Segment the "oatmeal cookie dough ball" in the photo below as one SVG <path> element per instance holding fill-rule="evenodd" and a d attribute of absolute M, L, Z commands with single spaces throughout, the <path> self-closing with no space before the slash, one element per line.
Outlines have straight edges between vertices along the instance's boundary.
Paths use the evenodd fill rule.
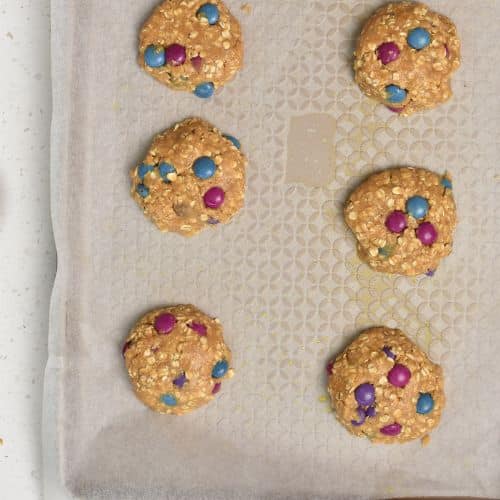
<path fill-rule="evenodd" d="M 142 402 L 153 410 L 161 413 L 179 415 L 188 413 L 210 402 L 220 390 L 222 381 L 233 376 L 233 371 L 230 367 L 231 353 L 224 341 L 222 327 L 219 321 L 208 316 L 192 305 L 179 305 L 152 310 L 142 317 L 132 329 L 123 348 L 123 354 L 127 370 L 136 395 Z"/>
<path fill-rule="evenodd" d="M 215 90 L 230 81 L 242 66 L 243 54 L 243 43 L 240 25 L 221 0 L 166 0 L 157 7 L 144 25 L 140 33 L 139 54 L 139 64 L 152 76 L 172 89 L 192 92 L 200 98 L 210 98 Z"/>
<path fill-rule="evenodd" d="M 426 273 L 432 275 L 442 258 L 450 254 L 452 249 L 453 234 L 457 221 L 455 204 L 452 193 L 452 184 L 449 176 L 441 176 L 422 168 L 393 168 L 371 175 L 350 196 L 345 205 L 344 214 L 346 223 L 356 236 L 358 254 L 360 258 L 376 271 L 412 276 Z"/>
<path fill-rule="evenodd" d="M 363 28 L 356 47 L 354 66 L 356 81 L 364 93 L 384 104 L 392 111 L 406 116 L 418 111 L 433 108 L 446 101 L 451 97 L 450 79 L 452 74 L 460 65 L 460 43 L 455 26 L 450 19 L 429 9 L 426 5 L 416 2 L 399 2 L 387 4 L 376 11 Z"/>
<path fill-rule="evenodd" d="M 230 135 L 223 135 L 214 127 L 204 120 L 197 118 L 191 118 L 181 122 L 155 137 L 143 162 L 131 170 L 131 195 L 141 207 L 148 218 L 162 231 L 171 231 L 187 236 L 192 236 L 207 227 L 229 222 L 242 207 L 244 202 L 246 159 L 240 150 L 240 142 Z"/>
<path fill-rule="evenodd" d="M 344 350 L 328 367 L 329 375 L 328 388 L 333 408 L 339 421 L 348 431 L 357 436 L 364 436 L 376 443 L 401 443 L 424 437 L 438 425 L 445 402 L 443 386 L 443 376 L 441 367 L 431 362 L 427 356 L 399 330 L 385 327 L 367 329 Z"/>

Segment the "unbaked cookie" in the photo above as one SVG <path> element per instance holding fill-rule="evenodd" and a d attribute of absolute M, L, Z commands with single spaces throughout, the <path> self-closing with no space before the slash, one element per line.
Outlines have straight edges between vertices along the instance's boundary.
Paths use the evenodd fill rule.
<path fill-rule="evenodd" d="M 452 192 L 452 184 L 449 176 L 441 176 L 421 168 L 395 168 L 373 174 L 352 193 L 346 203 L 344 213 L 346 222 L 357 238 L 358 256 L 376 271 L 412 276 L 425 273 L 433 274 L 442 258 L 450 254 L 452 249 L 453 234 L 457 221 L 455 204 Z"/>
<path fill-rule="evenodd" d="M 222 327 L 219 321 L 208 316 L 192 305 L 178 305 L 153 310 L 142 317 L 132 329 L 123 348 L 123 354 L 130 379 L 137 397 L 147 406 L 160 413 L 180 415 L 190 412 L 210 402 L 220 390 L 222 381 L 233 376 L 233 371 L 230 367 L 231 353 L 224 341 Z"/>
<path fill-rule="evenodd" d="M 443 374 L 440 366 L 431 362 L 427 356 L 399 330 L 385 327 L 367 329 L 344 350 L 327 368 L 329 376 L 328 388 L 333 408 L 338 419 L 347 430 L 357 436 L 365 436 L 375 443 L 400 443 L 424 437 L 438 425 L 445 402 Z"/>
<path fill-rule="evenodd" d="M 214 127 L 204 120 L 197 118 L 192 118 L 183 121 L 155 137 L 143 162 L 131 170 L 132 196 L 142 208 L 146 216 L 150 218 L 161 231 L 176 232 L 185 236 L 192 236 L 206 227 L 229 222 L 242 207 L 244 202 L 246 158 L 241 154 L 239 141 L 232 136 L 222 134 Z"/>
<path fill-rule="evenodd" d="M 166 0 L 156 8 L 141 30 L 139 50 L 139 64 L 152 76 L 172 89 L 192 92 L 201 99 L 211 97 L 216 89 L 231 80 L 242 66 L 243 54 L 243 45 L 240 25 L 221 0 Z"/>
<path fill-rule="evenodd" d="M 455 25 L 447 17 L 432 11 L 422 3 L 412 2 L 388 3 L 377 10 L 364 26 L 356 46 L 354 66 L 356 81 L 364 93 L 384 104 L 392 111 L 408 116 L 417 111 L 433 108 L 451 98 L 450 77 L 460 64 L 460 43 Z"/>

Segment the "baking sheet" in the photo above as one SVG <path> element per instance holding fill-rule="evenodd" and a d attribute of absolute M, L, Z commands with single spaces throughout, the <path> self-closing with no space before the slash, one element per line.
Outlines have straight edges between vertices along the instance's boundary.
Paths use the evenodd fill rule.
<path fill-rule="evenodd" d="M 499 292 L 500 126 L 500 56 L 496 34 L 500 19 L 500 1 L 429 1 L 433 8 L 451 16 L 458 26 L 463 44 L 463 65 L 454 78 L 454 99 L 443 107 L 406 119 L 397 117 L 363 97 L 352 79 L 351 54 L 360 25 L 381 1 L 252 0 L 250 14 L 241 11 L 242 1 L 226 1 L 242 23 L 246 45 L 246 68 L 210 102 L 163 88 L 136 65 L 136 33 L 156 1 L 52 0 L 52 27 L 54 114 L 52 136 L 52 197 L 59 266 L 53 297 L 44 414 L 45 498 L 142 498 L 335 498 L 440 495 L 500 496 L 500 437 L 498 413 L 500 396 Z M 333 418 L 326 396 L 325 363 L 365 327 L 382 324 L 401 328 L 445 368 L 448 401 L 441 425 L 432 435 L 431 445 L 377 446 L 350 436 Z M 128 169 L 141 159 L 153 135 L 187 116 L 200 116 L 239 138 L 249 159 L 247 205 L 233 223 L 190 239 L 157 232 L 129 197 Z M 342 205 L 350 189 L 371 171 L 396 165 L 414 165 L 452 174 L 460 218 L 453 254 L 443 262 L 435 276 L 413 279 L 375 274 L 357 260 L 354 241 L 342 221 Z M 155 415 L 135 400 L 127 379 L 119 349 L 133 321 L 150 308 L 164 304 L 190 302 L 222 320 L 227 341 L 233 351 L 236 374 L 213 404 L 182 419 Z M 294 148 L 294 138 L 309 136 L 313 148 Z"/>

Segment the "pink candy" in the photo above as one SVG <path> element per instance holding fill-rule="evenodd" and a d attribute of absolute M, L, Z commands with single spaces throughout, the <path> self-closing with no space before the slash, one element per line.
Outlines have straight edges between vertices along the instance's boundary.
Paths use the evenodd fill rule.
<path fill-rule="evenodd" d="M 409 369 L 404 365 L 397 363 L 392 368 L 389 372 L 387 376 L 388 380 L 392 385 L 396 387 L 403 388 L 407 385 L 411 377 L 411 373 Z"/>
<path fill-rule="evenodd" d="M 203 60 L 201 56 L 200 57 L 199 55 L 192 58 L 191 59 L 191 63 L 194 69 L 198 72 L 200 72 L 202 68 L 203 64 Z"/>
<path fill-rule="evenodd" d="M 402 233 L 406 229 L 407 225 L 406 215 L 400 211 L 393 211 L 387 218 L 385 224 L 387 228 L 390 231 L 394 233 Z"/>
<path fill-rule="evenodd" d="M 438 234 L 435 228 L 432 223 L 428 222 L 424 222 L 420 224 L 416 231 L 416 235 L 423 245 L 428 246 L 432 245 L 436 241 Z"/>
<path fill-rule="evenodd" d="M 191 322 L 188 326 L 189 328 L 193 330 L 201 336 L 206 336 L 207 334 L 207 327 L 203 324 L 195 322 Z"/>
<path fill-rule="evenodd" d="M 213 394 L 215 394 L 219 392 L 221 388 L 221 383 L 216 383 L 213 388 L 212 393 Z"/>

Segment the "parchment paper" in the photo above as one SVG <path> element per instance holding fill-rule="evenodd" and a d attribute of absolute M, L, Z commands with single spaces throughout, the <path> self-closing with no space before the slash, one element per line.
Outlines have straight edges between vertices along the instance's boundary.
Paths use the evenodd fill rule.
<path fill-rule="evenodd" d="M 454 78 L 454 99 L 443 107 L 409 118 L 398 117 L 363 97 L 353 81 L 350 56 L 362 23 L 380 1 L 251 0 L 251 14 L 241 11 L 242 0 L 226 1 L 241 21 L 245 37 L 246 67 L 237 78 L 209 102 L 168 90 L 141 71 L 136 62 L 136 34 L 157 0 L 52 0 L 54 117 L 52 139 L 53 218 L 60 264 L 52 303 L 49 359 L 46 382 L 44 439 L 46 498 L 136 499 L 193 498 L 247 499 L 254 498 L 328 498 L 451 495 L 500 496 L 500 371 L 499 302 L 500 86 L 498 34 L 500 1 L 429 1 L 432 7 L 454 18 L 463 43 L 463 65 Z M 337 423 L 326 399 L 325 363 L 365 327 L 381 324 L 401 328 L 445 368 L 447 403 L 441 426 L 433 433 L 430 445 L 377 446 L 351 436 Z M 249 159 L 247 205 L 233 223 L 190 239 L 158 232 L 129 197 L 128 169 L 141 159 L 153 135 L 187 116 L 200 116 L 239 138 Z M 375 274 L 357 260 L 354 240 L 342 221 L 342 205 L 350 189 L 373 170 L 400 165 L 414 165 L 452 174 L 460 218 L 453 254 L 443 262 L 435 276 L 413 279 Z M 137 402 L 129 385 L 119 349 L 136 317 L 157 305 L 190 302 L 222 320 L 237 372 L 214 403 L 190 416 L 179 418 L 156 415 Z M 307 134 L 315 147 L 296 148 L 295 141 Z"/>

